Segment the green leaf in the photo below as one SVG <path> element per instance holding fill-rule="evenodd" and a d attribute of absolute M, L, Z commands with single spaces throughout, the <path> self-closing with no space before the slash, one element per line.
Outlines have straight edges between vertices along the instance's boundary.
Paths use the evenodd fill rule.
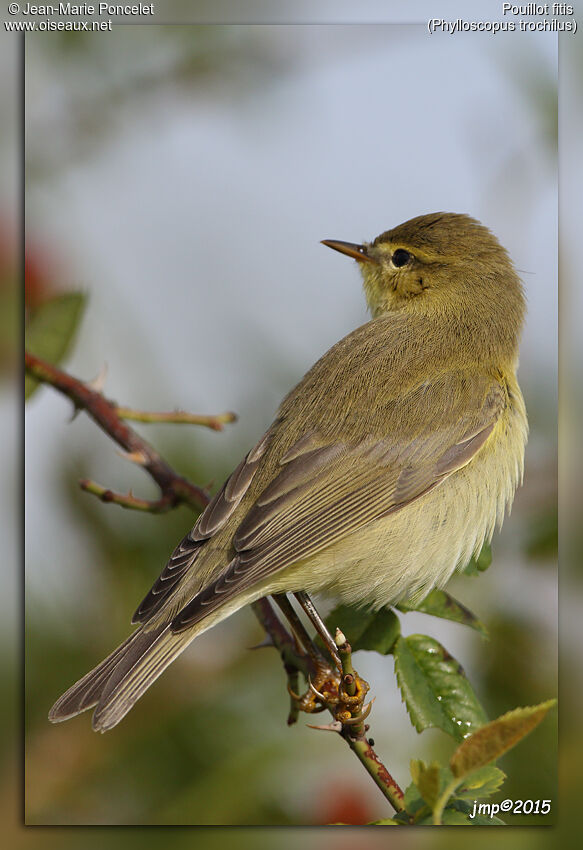
<path fill-rule="evenodd" d="M 463 571 L 467 575 L 476 576 L 485 571 L 492 564 L 492 553 L 490 544 L 485 543 L 478 556 L 471 559 Z"/>
<path fill-rule="evenodd" d="M 457 788 L 455 794 L 456 798 L 469 799 L 481 798 L 489 796 L 499 791 L 506 778 L 506 776 L 502 770 L 492 765 L 487 765 L 471 773 L 459 788 Z"/>
<path fill-rule="evenodd" d="M 371 822 L 367 825 L 401 825 L 400 822 L 392 818 L 383 819 Z"/>
<path fill-rule="evenodd" d="M 387 607 L 375 612 L 365 609 L 340 604 L 326 619 L 326 624 L 330 632 L 334 634 L 337 627 L 341 629 L 350 644 L 353 651 L 362 650 L 373 650 L 385 655 L 390 653 L 396 640 L 400 633 L 400 621 L 394 612 Z"/>
<path fill-rule="evenodd" d="M 25 346 L 30 353 L 48 362 L 53 365 L 57 365 L 66 355 L 73 341 L 75 333 L 81 320 L 87 296 L 78 292 L 72 292 L 55 297 L 45 302 L 34 312 L 25 329 Z M 37 387 L 39 382 L 26 374 L 25 379 L 25 398 L 29 398 Z"/>
<path fill-rule="evenodd" d="M 490 823 L 490 820 L 477 820 L 475 804 L 479 798 L 486 797 L 498 791 L 505 778 L 505 774 L 496 767 L 484 767 L 472 774 L 465 782 L 454 776 L 451 770 L 447 768 L 439 768 L 439 789 L 431 804 L 432 814 L 432 823 L 437 824 L 449 822 L 443 812 L 453 809 L 466 815 L 471 815 L 467 822 L 468 824 L 479 823 Z M 499 811 L 500 807 L 496 804 L 481 804 L 485 810 Z"/>
<path fill-rule="evenodd" d="M 487 722 L 487 717 L 461 667 L 438 641 L 423 635 L 411 635 L 406 638 L 398 637 L 393 650 L 397 680 L 412 723 L 418 732 L 431 727 L 439 728 L 457 740 L 461 740 Z"/>
<path fill-rule="evenodd" d="M 505 714 L 485 725 L 463 741 L 453 754 L 450 760 L 450 767 L 455 777 L 462 777 L 498 758 L 514 746 L 540 723 L 546 715 L 549 709 L 557 702 L 553 699 L 535 706 L 518 708 Z"/>
<path fill-rule="evenodd" d="M 404 793 L 404 804 L 406 813 L 413 816 L 418 815 L 422 809 L 427 809 L 427 805 L 420 794 L 419 790 L 413 781 L 407 788 Z M 399 818 L 403 815 L 399 812 L 395 817 Z"/>
<path fill-rule="evenodd" d="M 454 621 L 471 627 L 485 636 L 488 634 L 485 626 L 470 610 L 444 590 L 434 589 L 419 603 L 415 605 L 404 602 L 400 603 L 396 606 L 398 610 L 404 613 L 415 611 L 424 613 Z"/>
<path fill-rule="evenodd" d="M 422 760 L 412 760 L 410 764 L 410 770 L 413 781 L 417 787 L 421 796 L 426 803 L 433 809 L 442 791 L 443 782 L 441 772 L 442 770 L 438 763 L 434 762 L 427 766 Z M 446 769 L 446 773 L 451 777 L 450 771 Z"/>

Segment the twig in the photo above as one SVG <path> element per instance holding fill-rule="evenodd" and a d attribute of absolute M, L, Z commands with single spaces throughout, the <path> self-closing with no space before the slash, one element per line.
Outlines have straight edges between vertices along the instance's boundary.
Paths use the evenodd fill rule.
<path fill-rule="evenodd" d="M 288 679 L 288 692 L 290 692 L 290 709 L 287 720 L 288 725 L 296 724 L 299 714 L 298 700 L 294 698 L 293 693 L 298 689 L 298 673 L 302 671 L 306 678 L 310 675 L 312 668 L 311 662 L 307 655 L 298 651 L 297 644 L 278 618 L 269 600 L 264 597 L 253 603 L 251 607 L 258 620 L 271 639 L 272 645 L 279 651 Z"/>
<path fill-rule="evenodd" d="M 210 499 L 206 492 L 177 474 L 146 441 L 131 428 L 123 422 L 116 410 L 116 405 L 99 392 L 54 366 L 25 351 L 25 371 L 39 381 L 50 385 L 70 399 L 77 409 L 85 410 L 95 423 L 119 445 L 134 458 L 140 458 L 140 463 L 158 485 L 164 498 L 169 500 L 172 507 L 185 502 L 198 510 L 204 508 Z M 125 507 L 132 506 L 126 502 Z"/>
<path fill-rule="evenodd" d="M 397 812 L 404 810 L 404 793 L 375 752 L 372 739 L 365 737 L 369 727 L 364 724 L 364 715 L 358 724 L 352 725 L 337 719 L 334 706 L 326 706 L 335 719 L 333 723 L 328 725 L 313 727 L 337 732 L 344 739 L 383 794 Z M 269 601 L 264 598 L 252 604 L 252 608 L 264 628 L 270 635 L 274 645 L 280 653 L 288 676 L 288 688 L 290 672 L 300 670 L 307 677 L 312 666 L 312 661 L 307 654 L 299 654 L 293 639 L 277 617 Z M 343 668 L 343 685 L 351 697 L 356 694 L 356 674 L 352 667 L 351 648 L 343 635 L 337 632 L 336 644 Z M 297 713 L 292 721 L 288 717 L 288 724 L 296 721 Z M 295 711 L 297 712 L 297 701 L 292 700 L 292 705 L 296 702 Z M 354 711 L 361 712 L 361 707 Z"/>
<path fill-rule="evenodd" d="M 206 415 L 194 414 L 179 410 L 171 412 L 150 412 L 137 410 L 130 408 L 116 406 L 116 413 L 121 419 L 149 423 L 191 424 L 204 426 L 217 431 L 223 430 L 224 424 L 232 423 L 237 421 L 237 415 L 231 411 L 216 415 Z"/>
<path fill-rule="evenodd" d="M 363 736 L 355 739 L 341 733 L 342 736 L 381 791 L 397 812 L 403 811 L 405 808 L 403 791 L 383 764 L 374 750 L 372 744 Z"/>
<path fill-rule="evenodd" d="M 83 491 L 93 494 L 103 502 L 116 504 L 122 507 L 155 514 L 167 512 L 175 507 L 175 503 L 171 494 L 163 495 L 159 500 L 147 500 L 136 497 L 130 492 L 126 495 L 120 494 L 108 489 L 89 479 L 81 479 L 78 484 Z"/>
<path fill-rule="evenodd" d="M 363 723 L 366 715 L 359 706 L 355 712 L 351 712 L 354 717 L 358 717 L 358 722 L 354 724 L 342 723 L 341 735 L 361 762 L 369 774 L 397 812 L 401 811 L 405 808 L 403 791 L 380 760 L 373 747 L 372 739 L 366 737 L 366 732 L 369 728 Z M 342 664 L 342 686 L 350 697 L 354 697 L 357 692 L 357 676 L 352 665 L 352 652 L 351 647 L 346 638 L 338 628 L 335 640 Z"/>

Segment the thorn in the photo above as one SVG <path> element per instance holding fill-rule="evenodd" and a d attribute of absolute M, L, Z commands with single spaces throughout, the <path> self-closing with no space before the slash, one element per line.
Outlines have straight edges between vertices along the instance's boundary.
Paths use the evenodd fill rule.
<path fill-rule="evenodd" d="M 133 452 L 126 452 L 122 450 L 117 450 L 117 454 L 123 458 L 131 462 L 135 463 L 139 465 L 145 466 L 148 460 L 146 456 L 143 452 L 138 450 Z"/>
<path fill-rule="evenodd" d="M 87 382 L 87 385 L 93 390 L 98 393 L 102 393 L 104 387 L 108 369 L 107 363 L 105 361 L 97 376 L 91 381 Z"/>
<path fill-rule="evenodd" d="M 321 701 L 326 702 L 327 702 L 327 700 L 325 696 L 316 689 L 312 683 L 311 679 L 308 675 L 308 684 L 309 688 Z"/>
<path fill-rule="evenodd" d="M 325 725 L 306 724 L 309 728 L 317 730 L 326 731 L 330 731 L 340 733 L 342 729 L 342 725 L 340 721 L 333 721 L 332 723 Z"/>
<path fill-rule="evenodd" d="M 368 717 L 371 711 L 373 702 L 375 701 L 376 697 L 374 697 L 363 709 L 363 711 L 357 716 L 343 721 L 343 725 L 350 726 L 358 724 Z"/>
<path fill-rule="evenodd" d="M 83 408 L 79 405 L 74 402 L 72 402 L 73 406 L 73 409 L 69 422 L 73 422 L 76 418 Z"/>
<path fill-rule="evenodd" d="M 272 638 L 269 634 L 266 634 L 263 640 L 257 644 L 256 644 L 247 648 L 250 650 L 254 650 L 263 648 L 267 647 L 271 647 L 275 646 L 274 642 Z"/>
<path fill-rule="evenodd" d="M 299 701 L 301 700 L 301 696 L 295 693 L 292 689 L 288 682 L 287 687 L 286 685 L 288 693 L 294 700 Z"/>

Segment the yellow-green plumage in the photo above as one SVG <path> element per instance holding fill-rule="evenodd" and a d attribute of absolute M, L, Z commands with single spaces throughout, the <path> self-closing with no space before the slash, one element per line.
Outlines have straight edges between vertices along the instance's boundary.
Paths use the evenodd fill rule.
<path fill-rule="evenodd" d="M 116 724 L 164 669 L 195 637 L 242 606 L 270 593 L 298 591 L 329 594 L 347 602 L 386 606 L 405 596 L 415 599 L 447 581 L 456 567 L 463 567 L 499 525 L 521 479 L 527 430 L 525 406 L 515 376 L 524 305 L 521 285 L 503 248 L 486 228 L 466 216 L 442 213 L 416 218 L 361 246 L 332 242 L 326 244 L 359 260 L 372 320 L 346 337 L 322 357 L 283 401 L 273 425 L 242 462 L 177 549 L 133 619 L 141 624 L 126 643 L 73 687 L 54 706 L 49 717 L 57 722 L 96 704 L 94 727 L 103 731 Z"/>

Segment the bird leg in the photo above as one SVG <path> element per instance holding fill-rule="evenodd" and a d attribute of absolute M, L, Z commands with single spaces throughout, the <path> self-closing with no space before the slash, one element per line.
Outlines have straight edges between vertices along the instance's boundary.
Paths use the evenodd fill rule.
<path fill-rule="evenodd" d="M 309 663 L 310 672 L 308 676 L 308 689 L 304 695 L 297 694 L 294 689 L 297 676 L 293 684 L 288 670 L 288 691 L 295 704 L 295 709 L 309 713 L 316 713 L 336 704 L 338 700 L 338 694 L 340 683 L 340 677 L 338 672 L 332 668 L 327 660 L 315 645 L 289 600 L 285 594 L 275 594 L 273 597 L 289 624 L 296 642 L 304 651 Z"/>
<path fill-rule="evenodd" d="M 341 661 L 335 641 L 329 632 L 324 622 L 320 616 L 309 595 L 303 591 L 299 591 L 294 594 L 299 603 L 310 620 L 333 658 L 339 671 L 342 669 Z"/>
<path fill-rule="evenodd" d="M 346 733 L 354 737 L 363 734 L 364 722 L 372 707 L 372 700 L 367 706 L 363 706 L 370 685 L 352 668 L 351 649 L 344 635 L 337 629 L 335 639 L 331 636 L 307 593 L 299 592 L 294 595 L 315 627 L 339 669 L 333 669 L 313 642 L 287 596 L 283 594 L 274 595 L 274 600 L 280 608 L 290 626 L 299 652 L 304 651 L 310 671 L 307 677 L 309 689 L 301 696 L 296 691 L 298 678 L 297 672 L 286 668 L 288 675 L 288 692 L 292 699 L 292 709 L 289 722 L 294 722 L 299 711 L 314 713 L 329 709 Z"/>
<path fill-rule="evenodd" d="M 335 718 L 345 727 L 352 727 L 351 731 L 358 732 L 362 729 L 363 723 L 370 713 L 372 706 L 373 699 L 364 708 L 364 701 L 370 686 L 352 667 L 350 646 L 341 631 L 337 630 L 335 639 L 333 638 L 308 594 L 304 590 L 294 594 L 300 605 L 315 627 L 317 632 L 332 656 L 341 675 L 338 681 L 337 695 L 333 701 Z M 323 695 L 318 695 L 322 699 Z"/>

